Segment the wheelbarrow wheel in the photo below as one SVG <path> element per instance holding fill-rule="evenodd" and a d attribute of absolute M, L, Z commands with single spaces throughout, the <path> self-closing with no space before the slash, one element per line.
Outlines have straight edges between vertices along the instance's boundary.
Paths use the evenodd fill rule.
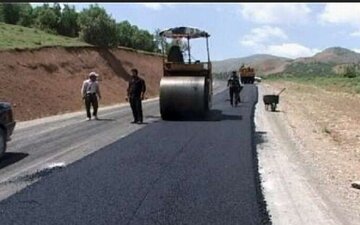
<path fill-rule="evenodd" d="M 276 103 L 272 103 L 271 106 L 271 110 L 274 112 L 276 109 Z"/>

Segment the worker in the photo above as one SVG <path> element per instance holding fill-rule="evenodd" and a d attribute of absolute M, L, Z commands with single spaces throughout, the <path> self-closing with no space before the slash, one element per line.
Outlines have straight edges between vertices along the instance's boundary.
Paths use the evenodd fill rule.
<path fill-rule="evenodd" d="M 140 102 L 144 99 L 144 95 L 146 90 L 146 85 L 144 79 L 143 79 L 138 76 L 138 70 L 134 68 L 131 71 L 132 75 L 128 85 L 126 101 L 129 101 L 132 111 L 134 120 L 130 123 L 135 123 L 142 124 L 143 122 L 142 102 Z"/>
<path fill-rule="evenodd" d="M 98 107 L 98 98 L 101 99 L 99 84 L 97 80 L 98 74 L 94 72 L 92 72 L 88 74 L 89 78 L 90 79 L 85 80 L 82 85 L 81 92 L 83 99 L 85 102 L 86 111 L 88 120 L 91 120 L 91 115 L 90 108 L 92 104 L 93 110 L 93 115 L 97 121 L 98 119 L 97 115 Z"/>
<path fill-rule="evenodd" d="M 230 103 L 232 107 L 233 105 L 234 96 L 236 97 L 235 100 L 236 101 L 240 101 L 240 95 L 239 95 L 242 88 L 242 86 L 239 78 L 236 71 L 233 71 L 232 74 L 228 80 L 227 87 L 229 87 Z M 237 102 L 236 103 L 237 105 Z"/>
<path fill-rule="evenodd" d="M 184 63 L 184 60 L 182 52 L 180 48 L 180 46 L 176 45 L 172 45 L 169 50 L 167 59 L 169 63 L 170 62 Z"/>

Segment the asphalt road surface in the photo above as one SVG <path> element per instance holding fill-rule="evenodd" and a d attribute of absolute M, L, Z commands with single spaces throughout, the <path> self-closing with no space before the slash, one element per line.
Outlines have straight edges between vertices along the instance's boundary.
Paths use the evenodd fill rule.
<path fill-rule="evenodd" d="M 243 102 L 236 108 L 229 105 L 227 90 L 214 95 L 213 108 L 205 120 L 179 121 L 162 121 L 159 117 L 157 100 L 153 100 L 144 104 L 145 125 L 128 124 L 132 119 L 128 107 L 99 114 L 103 121 L 84 121 L 84 116 L 80 115 L 66 119 L 54 126 L 46 127 L 43 123 L 22 125 L 15 134 L 6 159 L 0 166 L 3 199 L 0 203 L 0 224 L 160 224 L 265 224 L 269 222 L 260 188 L 254 139 L 254 107 L 257 101 L 257 87 L 253 85 L 246 85 L 241 94 Z M 56 163 L 67 166 L 45 170 L 35 173 L 29 172 L 46 163 Z M 22 190 L 24 184 L 32 183 Z M 10 190 L 21 190 L 14 194 Z"/>

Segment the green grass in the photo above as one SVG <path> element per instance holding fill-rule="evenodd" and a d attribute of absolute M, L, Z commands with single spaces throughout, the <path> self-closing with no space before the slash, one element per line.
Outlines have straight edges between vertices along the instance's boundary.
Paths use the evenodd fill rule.
<path fill-rule="evenodd" d="M 330 63 L 316 62 L 305 63 L 297 62 L 298 63 L 293 63 L 287 66 L 285 70 L 284 69 L 284 73 L 296 75 L 299 74 L 305 75 L 309 75 L 310 76 L 315 74 L 319 76 L 335 75 L 333 68 L 335 65 L 334 63 Z"/>
<path fill-rule="evenodd" d="M 37 48 L 45 46 L 90 46 L 90 45 L 76 38 L 71 38 L 58 35 L 53 35 L 37 29 L 14 25 L 4 24 L 6 23 L 0 23 L 0 50 L 11 49 Z"/>
<path fill-rule="evenodd" d="M 289 75 L 283 74 L 281 75 L 271 75 L 263 79 L 265 80 L 274 81 L 280 80 L 288 81 L 306 84 L 313 85 L 330 90 L 334 90 L 346 92 L 351 93 L 355 93 L 360 94 L 360 77 L 359 73 L 355 78 L 349 78 L 339 75 L 318 76 L 300 75 Z"/>

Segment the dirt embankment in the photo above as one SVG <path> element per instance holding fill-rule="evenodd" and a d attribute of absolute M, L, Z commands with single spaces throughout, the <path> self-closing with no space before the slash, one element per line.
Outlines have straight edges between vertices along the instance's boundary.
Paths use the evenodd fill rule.
<path fill-rule="evenodd" d="M 162 60 L 161 56 L 138 52 L 128 49 L 109 49 L 89 47 L 65 48 L 57 47 L 55 48 L 44 48 L 35 50 L 9 51 L 0 51 L 0 101 L 6 101 L 11 102 L 14 106 L 14 113 L 17 121 L 29 120 L 42 117 L 80 110 L 84 107 L 80 92 L 81 86 L 83 81 L 91 71 L 95 71 L 100 74 L 100 89 L 102 93 L 102 99 L 100 102 L 100 106 L 116 104 L 125 101 L 127 85 L 131 68 L 136 67 L 139 71 L 139 75 L 145 79 L 147 86 L 147 97 L 153 97 L 158 95 L 160 80 L 162 73 Z"/>

